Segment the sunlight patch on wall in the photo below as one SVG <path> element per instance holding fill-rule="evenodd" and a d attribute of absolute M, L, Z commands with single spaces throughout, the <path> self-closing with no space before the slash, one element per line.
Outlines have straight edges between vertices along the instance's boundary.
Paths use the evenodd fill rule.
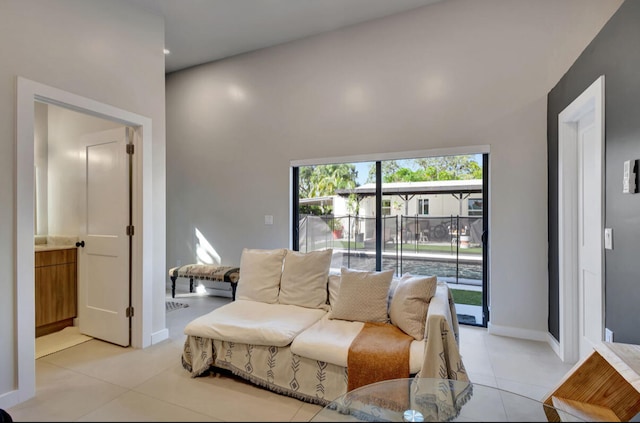
<path fill-rule="evenodd" d="M 208 264 L 221 265 L 221 258 L 209 242 L 199 230 L 198 228 L 195 228 L 196 244 L 196 260 L 198 264 Z"/>

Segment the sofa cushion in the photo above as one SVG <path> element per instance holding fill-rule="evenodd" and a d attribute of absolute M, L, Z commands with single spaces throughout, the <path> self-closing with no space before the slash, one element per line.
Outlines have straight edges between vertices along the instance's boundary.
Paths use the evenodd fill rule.
<path fill-rule="evenodd" d="M 330 319 L 326 314 L 323 318 L 297 335 L 291 345 L 291 352 L 302 357 L 341 366 L 347 367 L 349 347 L 364 325 L 363 322 Z M 417 373 L 422 367 L 425 344 L 414 340 L 411 344 L 409 365 L 411 374 Z"/>
<path fill-rule="evenodd" d="M 400 280 L 392 296 L 389 308 L 389 316 L 392 323 L 404 332 L 419 341 L 424 339 L 427 312 L 431 298 L 434 296 L 437 288 L 437 279 L 434 275 L 429 277 L 423 276 L 416 276 L 409 274 L 405 274 Z"/>
<path fill-rule="evenodd" d="M 185 326 L 184 334 L 252 345 L 267 345 L 280 347 L 289 345 L 297 335 L 320 319 L 327 313 L 323 310 L 307 308 L 290 305 L 265 303 L 238 299 L 193 320 Z"/>
<path fill-rule="evenodd" d="M 323 318 L 297 336 L 292 343 L 291 350 L 294 354 L 311 359 L 347 367 L 347 356 L 349 347 L 353 340 L 364 326 L 363 322 L 332 319 L 325 315 Z"/>
<path fill-rule="evenodd" d="M 328 280 L 328 301 L 331 308 L 336 304 L 338 296 L 341 276 L 340 269 L 336 269 L 332 268 L 329 273 Z"/>
<path fill-rule="evenodd" d="M 284 263 L 282 273 L 278 302 L 281 304 L 289 304 L 304 307 L 327 309 L 327 290 L 328 276 L 333 252 L 332 248 L 305 253 L 288 250 L 284 258 Z"/>
<path fill-rule="evenodd" d="M 277 303 L 284 259 L 287 249 L 251 249 L 245 248 L 242 253 L 240 264 L 240 275 L 236 295 L 236 299 L 248 300 L 266 303 Z"/>
<path fill-rule="evenodd" d="M 348 269 L 344 267 L 341 270 L 341 277 L 338 298 L 330 313 L 330 318 L 353 321 L 368 322 L 389 322 L 387 304 L 389 288 L 394 273 L 393 269 L 379 272 Z"/>

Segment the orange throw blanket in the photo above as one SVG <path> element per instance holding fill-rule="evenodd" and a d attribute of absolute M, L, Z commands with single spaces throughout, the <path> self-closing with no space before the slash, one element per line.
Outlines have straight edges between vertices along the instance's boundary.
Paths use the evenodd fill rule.
<path fill-rule="evenodd" d="M 410 345 L 413 338 L 395 326 L 389 323 L 380 323 L 366 322 L 363 328 L 352 342 L 348 352 L 348 391 L 369 384 L 385 380 L 400 378 L 406 378 L 410 377 L 409 355 Z"/>

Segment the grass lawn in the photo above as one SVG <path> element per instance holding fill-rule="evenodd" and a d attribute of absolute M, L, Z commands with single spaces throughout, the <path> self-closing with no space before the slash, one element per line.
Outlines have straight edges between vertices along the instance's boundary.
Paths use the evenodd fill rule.
<path fill-rule="evenodd" d="M 476 291 L 463 290 L 455 289 L 451 289 L 454 300 L 456 304 L 464 304 L 482 306 L 482 292 Z"/>

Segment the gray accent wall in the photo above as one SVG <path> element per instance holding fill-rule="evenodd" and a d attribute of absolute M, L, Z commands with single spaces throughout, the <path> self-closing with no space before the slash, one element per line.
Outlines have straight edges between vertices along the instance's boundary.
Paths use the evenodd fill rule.
<path fill-rule="evenodd" d="M 613 228 L 613 250 L 605 250 L 605 326 L 613 331 L 615 342 L 640 344 L 640 194 L 622 194 L 623 161 L 640 159 L 640 1 L 626 0 L 611 18 L 548 95 L 548 132 L 549 232 L 549 331 L 558 340 L 560 335 L 559 314 L 558 242 L 558 184 L 558 114 L 601 75 L 605 75 L 605 227 Z"/>

